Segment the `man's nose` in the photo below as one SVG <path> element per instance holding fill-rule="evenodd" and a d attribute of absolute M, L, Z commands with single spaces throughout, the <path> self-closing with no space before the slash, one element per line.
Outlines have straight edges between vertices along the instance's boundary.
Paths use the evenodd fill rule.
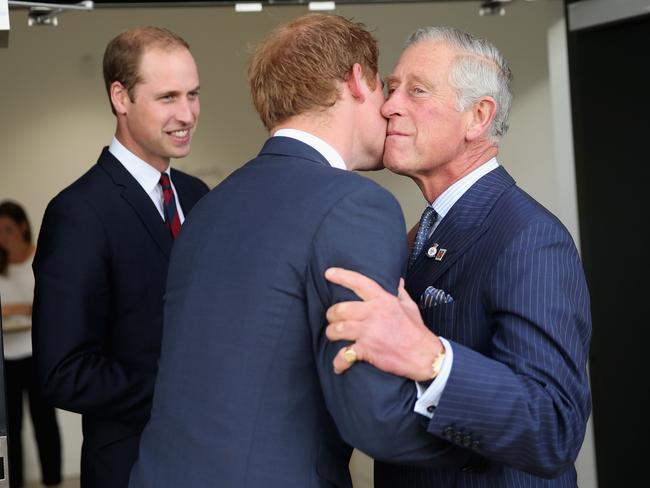
<path fill-rule="evenodd" d="M 397 91 L 391 93 L 383 104 L 381 108 L 381 114 L 387 119 L 395 115 L 401 115 L 402 112 L 400 100 L 400 97 Z"/>
<path fill-rule="evenodd" d="M 177 104 L 177 109 L 175 115 L 177 120 L 185 124 L 189 124 L 193 123 L 198 115 L 198 101 L 184 99 Z"/>

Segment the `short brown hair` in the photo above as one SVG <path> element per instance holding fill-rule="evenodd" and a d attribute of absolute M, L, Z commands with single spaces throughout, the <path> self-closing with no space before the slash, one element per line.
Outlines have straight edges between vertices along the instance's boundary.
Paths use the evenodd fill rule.
<path fill-rule="evenodd" d="M 155 47 L 165 49 L 171 49 L 180 47 L 189 50 L 189 44 L 181 37 L 167 29 L 158 27 L 145 26 L 131 29 L 121 33 L 110 41 L 105 50 L 103 60 L 103 71 L 105 86 L 110 101 L 110 88 L 113 82 L 118 81 L 126 88 L 129 98 L 133 101 L 133 91 L 138 82 L 142 81 L 139 71 L 141 57 L 147 48 Z M 111 109 L 115 112 L 111 102 Z"/>
<path fill-rule="evenodd" d="M 361 64 L 364 78 L 371 88 L 375 87 L 378 51 L 376 39 L 368 32 L 363 24 L 353 22 L 340 16 L 325 14 L 308 14 L 298 18 L 272 32 L 256 49 L 249 65 L 248 76 L 253 103 L 265 126 L 269 130 L 290 117 L 316 109 L 332 107 L 339 98 L 336 82 L 345 80 L 355 63 Z"/>

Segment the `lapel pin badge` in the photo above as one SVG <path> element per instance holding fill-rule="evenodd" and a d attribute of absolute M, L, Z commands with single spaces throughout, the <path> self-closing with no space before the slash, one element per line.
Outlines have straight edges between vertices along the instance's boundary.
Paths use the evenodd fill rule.
<path fill-rule="evenodd" d="M 440 249 L 439 249 L 435 255 L 435 260 L 438 261 L 442 261 L 442 260 L 445 255 L 447 251 L 446 249 L 442 248 Z"/>
<path fill-rule="evenodd" d="M 432 258 L 435 256 L 438 251 L 438 243 L 434 243 L 427 251 L 426 253 L 427 257 Z"/>

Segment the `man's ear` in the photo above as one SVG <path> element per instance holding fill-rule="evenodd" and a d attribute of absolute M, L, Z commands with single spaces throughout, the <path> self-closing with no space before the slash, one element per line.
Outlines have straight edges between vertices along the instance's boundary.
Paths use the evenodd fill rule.
<path fill-rule="evenodd" d="M 110 96 L 111 102 L 114 108 L 116 113 L 121 114 L 126 114 L 128 107 L 131 102 L 127 89 L 118 81 L 114 81 L 110 86 Z"/>
<path fill-rule="evenodd" d="M 466 133 L 466 139 L 469 141 L 475 140 L 479 138 L 484 137 L 496 114 L 497 108 L 495 100 L 491 97 L 486 96 L 482 98 L 469 109 L 469 122 Z"/>
<path fill-rule="evenodd" d="M 346 82 L 349 90 L 353 97 L 362 103 L 365 101 L 369 88 L 363 76 L 362 68 L 359 63 L 355 63 L 347 77 Z"/>

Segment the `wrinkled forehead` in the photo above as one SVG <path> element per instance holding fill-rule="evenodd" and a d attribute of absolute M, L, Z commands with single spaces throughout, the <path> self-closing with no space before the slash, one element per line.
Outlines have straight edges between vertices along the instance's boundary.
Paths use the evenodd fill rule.
<path fill-rule="evenodd" d="M 461 55 L 459 51 L 450 47 L 442 41 L 421 41 L 406 48 L 401 55 L 391 73 L 387 76 L 385 80 L 387 84 L 393 84 L 411 81 L 427 82 L 439 84 L 443 79 L 448 79 L 448 75 L 454 59 Z"/>

